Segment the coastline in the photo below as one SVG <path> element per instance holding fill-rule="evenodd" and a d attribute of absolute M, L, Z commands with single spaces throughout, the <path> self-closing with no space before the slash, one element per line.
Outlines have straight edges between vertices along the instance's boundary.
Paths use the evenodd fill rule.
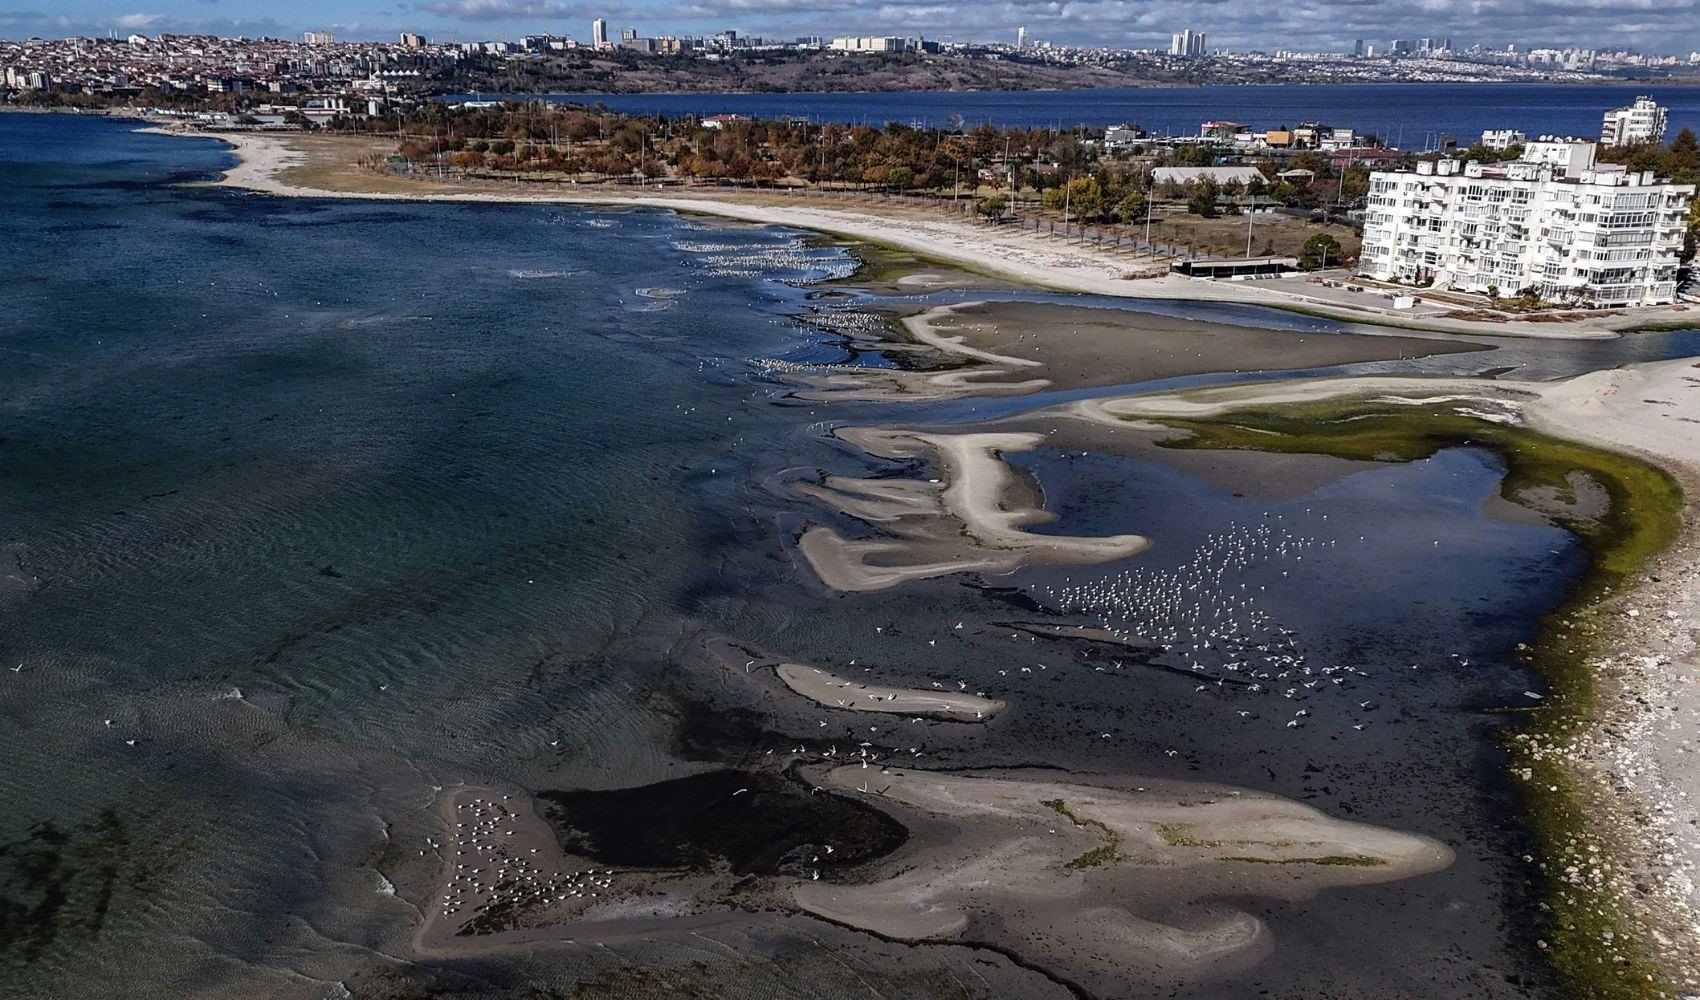
<path fill-rule="evenodd" d="M 1181 300 L 1270 307 L 1343 322 L 1444 333 L 1556 339 L 1609 339 L 1647 327 L 1700 326 L 1700 313 L 1680 306 L 1563 320 L 1490 322 L 1410 314 L 1335 300 L 1297 277 L 1248 283 L 1196 280 L 1166 273 L 1153 277 L 1137 277 L 1139 259 L 1094 249 L 1081 242 L 1046 240 L 1018 229 L 961 221 L 930 212 L 803 204 L 804 198 L 778 192 L 717 197 L 697 190 L 689 194 L 648 194 L 641 188 L 618 192 L 564 184 L 548 192 L 467 187 L 439 182 L 369 176 L 379 183 L 337 188 L 304 185 L 282 175 L 306 166 L 311 156 L 284 137 L 252 133 L 200 133 L 150 126 L 143 132 L 219 140 L 231 146 L 238 163 L 212 184 L 278 196 L 377 200 L 589 205 L 611 208 L 651 207 L 763 225 L 786 226 L 902 250 L 1020 283 L 1058 291 L 1152 300 Z M 1145 256 L 1146 269 L 1168 259 Z"/>
<path fill-rule="evenodd" d="M 1552 383 L 1493 382 L 1459 378 L 1346 377 L 1248 385 L 1077 403 L 1068 412 L 1083 419 L 1105 422 L 1223 419 L 1239 409 L 1354 401 L 1413 405 L 1425 402 L 1499 406 L 1537 434 L 1643 460 L 1672 477 L 1683 493 L 1673 536 L 1663 549 L 1630 566 L 1623 587 L 1587 586 L 1549 613 L 1528 655 L 1557 687 L 1548 705 L 1556 714 L 1510 734 L 1513 777 L 1527 791 L 1535 835 L 1548 850 L 1537 861 L 1552 904 L 1565 903 L 1553 922 L 1589 920 L 1586 931 L 1609 936 L 1568 940 L 1567 972 L 1609 977 L 1619 970 L 1597 968 L 1603 957 L 1643 952 L 1669 984 L 1688 996 L 1700 991 L 1700 834 L 1700 775 L 1693 766 L 1695 719 L 1700 716 L 1700 524 L 1693 498 L 1700 495 L 1700 436 L 1685 425 L 1700 424 L 1700 365 L 1692 358 L 1599 371 Z M 1621 983 L 1611 995 L 1666 996 L 1655 983 Z M 1604 901 L 1617 912 L 1599 912 Z"/>
<path fill-rule="evenodd" d="M 1700 617 L 1700 573 L 1693 568 L 1700 541 L 1692 499 L 1700 490 L 1700 404 L 1689 398 L 1700 385 L 1700 370 L 1689 360 L 1631 366 L 1550 384 L 1489 383 L 1478 380 L 1428 380 L 1424 388 L 1476 396 L 1514 390 L 1534 393 L 1519 404 L 1530 429 L 1646 458 L 1673 475 L 1687 491 L 1679 535 L 1633 586 L 1598 602 L 1606 632 L 1595 638 L 1614 652 L 1595 666 L 1603 697 L 1587 729 L 1559 748 L 1588 797 L 1594 830 L 1619 856 L 1604 886 L 1642 920 L 1653 951 L 1693 989 L 1695 942 L 1700 940 L 1700 891 L 1689 872 L 1700 869 L 1700 842 L 1691 831 L 1700 791 L 1680 728 L 1700 710 L 1700 673 L 1694 628 Z M 550 195 L 443 190 L 388 192 L 338 191 L 287 184 L 277 175 L 304 162 L 306 156 L 267 136 L 217 136 L 237 148 L 239 164 L 217 184 L 281 196 L 576 204 L 666 208 L 761 224 L 797 227 L 905 249 L 1045 287 L 1133 298 L 1202 300 L 1301 309 L 1353 322 L 1396 325 L 1371 313 L 1316 307 L 1266 282 L 1246 288 L 1164 278 L 1129 282 L 1108 255 L 1028 241 L 1021 246 L 997 229 L 938 220 L 898 225 L 870 211 L 758 205 L 708 198 L 564 191 Z M 1579 322 L 1507 324 L 1436 320 L 1420 328 L 1442 332 L 1541 337 L 1611 337 L 1648 321 L 1642 314 Z M 1409 386 L 1412 380 L 1390 379 L 1373 391 L 1392 391 Z M 1333 380 L 1306 381 L 1306 400 Z"/>

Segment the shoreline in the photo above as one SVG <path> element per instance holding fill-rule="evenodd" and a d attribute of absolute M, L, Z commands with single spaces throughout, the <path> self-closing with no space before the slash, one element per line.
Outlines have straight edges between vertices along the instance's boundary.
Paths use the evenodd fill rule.
<path fill-rule="evenodd" d="M 1565 763 L 1596 809 L 1587 820 L 1601 838 L 1642 867 L 1617 864 L 1603 890 L 1631 910 L 1642 911 L 1650 901 L 1673 908 L 1647 934 L 1664 967 L 1682 975 L 1700 934 L 1700 895 L 1689 872 L 1700 869 L 1700 842 L 1680 839 L 1700 799 L 1685 743 L 1670 726 L 1693 718 L 1700 705 L 1693 625 L 1700 617 L 1700 577 L 1692 567 L 1700 542 L 1693 501 L 1700 487 L 1700 405 L 1661 398 L 1700 387 L 1700 373 L 1691 358 L 1598 372 L 1557 383 L 1497 383 L 1478 380 L 1424 380 L 1424 389 L 1471 395 L 1527 390 L 1534 398 L 1517 400 L 1531 430 L 1645 458 L 1677 478 L 1687 490 L 1678 537 L 1648 564 L 1634 584 L 1598 600 L 1596 610 L 1609 617 L 1596 637 L 1602 648 L 1622 649 L 1594 666 L 1603 697 L 1584 731 L 1562 749 L 1575 754 Z M 815 231 L 909 250 L 1032 285 L 1135 299 L 1183 299 L 1309 311 L 1327 318 L 1383 326 L 1408 326 L 1371 313 L 1318 305 L 1265 283 L 1238 287 L 1164 277 L 1133 282 L 1114 271 L 1112 259 L 1080 247 L 1058 248 L 1033 239 L 1017 246 L 1003 230 L 939 219 L 905 224 L 862 210 L 761 205 L 709 198 L 562 191 L 551 195 L 445 190 L 397 192 L 335 191 L 287 184 L 277 176 L 308 157 L 267 136 L 216 136 L 236 147 L 239 163 L 216 184 L 287 197 L 592 205 L 613 208 L 661 208 Z M 1508 324 L 1434 320 L 1416 327 L 1437 332 L 1544 338 L 1611 337 L 1659 322 L 1648 313 L 1576 321 Z M 1344 380 L 1304 380 L 1304 399 L 1315 400 L 1316 390 Z M 1375 391 L 1408 390 L 1416 379 L 1386 379 Z M 1696 424 L 1661 436 L 1662 418 Z M 1680 312 L 1665 310 L 1670 324 L 1700 325 Z M 1661 843 L 1648 844 L 1649 815 L 1661 828 Z M 1641 890 L 1639 875 L 1660 890 L 1657 898 Z M 1686 852 L 1685 865 L 1667 860 Z M 1648 691 L 1650 680 L 1669 690 Z"/>
<path fill-rule="evenodd" d="M 1029 285 L 1060 291 L 1149 300 L 1184 300 L 1275 308 L 1341 322 L 1443 333 L 1550 339 L 1612 339 L 1645 327 L 1700 326 L 1700 313 L 1681 307 L 1660 307 L 1632 313 L 1606 313 L 1581 320 L 1491 322 L 1416 316 L 1331 300 L 1309 286 L 1295 290 L 1284 286 L 1304 281 L 1298 278 L 1242 283 L 1196 280 L 1166 273 L 1156 277 L 1132 277 L 1140 258 L 1119 256 L 1065 240 L 1060 243 L 1015 229 L 955 220 L 936 213 L 886 212 L 870 208 L 791 204 L 805 199 L 778 191 L 715 197 L 697 188 L 686 194 L 643 194 L 641 188 L 622 192 L 561 185 L 550 191 L 475 189 L 425 180 L 384 178 L 399 189 L 308 187 L 288 181 L 279 175 L 305 165 L 312 155 L 279 136 L 254 133 L 202 133 L 153 125 L 140 130 L 155 134 L 218 140 L 229 145 L 239 162 L 211 185 L 280 196 L 374 200 L 533 204 L 569 204 L 622 208 L 658 208 L 758 224 L 790 227 L 903 250 Z M 1155 258 L 1166 272 L 1168 258 Z"/>
<path fill-rule="evenodd" d="M 1539 858 L 1549 901 L 1566 898 L 1566 917 L 1606 917 L 1603 926 L 1633 933 L 1635 945 L 1684 996 L 1700 991 L 1700 886 L 1694 874 L 1700 870 L 1700 774 L 1692 764 L 1694 721 L 1700 714 L 1700 568 L 1700 522 L 1693 499 L 1700 495 L 1700 435 L 1677 423 L 1700 423 L 1700 394 L 1674 403 L 1677 392 L 1700 393 L 1700 366 L 1693 358 L 1639 364 L 1548 383 L 1495 382 L 1456 378 L 1345 377 L 1247 385 L 1075 403 L 1065 411 L 1083 420 L 1112 423 L 1223 418 L 1238 409 L 1336 401 L 1490 403 L 1515 414 L 1531 432 L 1645 461 L 1673 478 L 1684 493 L 1673 537 L 1613 590 L 1581 581 L 1573 595 L 1542 618 L 1540 639 L 1530 641 L 1534 666 L 1560 687 L 1550 703 L 1559 714 L 1548 724 L 1521 727 L 1507 735 L 1512 776 L 1534 803 L 1528 829 L 1552 848 Z M 1562 674 L 1583 671 L 1584 691 L 1564 690 Z M 1567 968 L 1609 974 L 1581 964 L 1595 952 L 1573 955 Z M 1610 917 L 1592 908 L 1603 897 L 1620 911 Z M 1611 954 L 1614 939 L 1586 943 Z M 1625 984 L 1616 992 L 1629 996 L 1646 995 Z M 1574 695 L 1580 705 L 1559 707 Z"/>

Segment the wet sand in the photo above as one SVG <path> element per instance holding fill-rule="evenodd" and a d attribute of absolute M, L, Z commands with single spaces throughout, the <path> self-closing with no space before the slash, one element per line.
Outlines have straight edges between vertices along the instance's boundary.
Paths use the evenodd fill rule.
<path fill-rule="evenodd" d="M 961 691 L 910 689 L 849 681 L 815 667 L 785 662 L 776 667 L 776 674 L 792 691 L 825 707 L 854 711 L 935 717 L 968 722 L 988 721 L 1006 707 L 1003 701 Z"/>
<path fill-rule="evenodd" d="M 1098 387 L 1206 373 L 1289 370 L 1487 350 L 1489 346 L 1450 339 L 1384 334 L 1329 334 L 1271 330 L 1170 317 L 1125 310 L 1036 302 L 995 301 L 943 305 L 898 321 L 908 340 L 893 346 L 922 345 L 956 364 L 942 371 L 913 371 L 870 368 L 804 376 L 799 398 L 821 401 L 838 399 L 920 401 L 978 395 L 1020 395 L 1044 390 Z"/>
<path fill-rule="evenodd" d="M 1155 782 L 1111 787 L 1030 774 L 944 774 L 896 769 L 837 768 L 822 777 L 823 784 L 873 798 L 914 827 L 934 826 L 855 884 L 804 883 L 794 891 L 798 906 L 828 919 L 905 940 L 979 940 L 1015 950 L 1097 995 L 1118 995 L 1130 976 L 1187 974 L 1249 964 L 1279 946 L 1260 918 L 1219 900 L 1259 896 L 1294 900 L 1332 889 L 1403 879 L 1444 869 L 1454 854 L 1437 840 L 1332 818 L 1294 801 L 1242 790 L 1186 783 Z"/>
<path fill-rule="evenodd" d="M 423 919 L 413 938 L 413 950 L 422 956 L 445 957 L 474 954 L 539 943 L 603 943 L 664 929 L 682 932 L 732 921 L 739 915 L 728 908 L 703 902 L 715 880 L 711 875 L 616 870 L 564 852 L 554 831 L 538 814 L 530 797 L 471 785 L 447 792 L 439 798 L 445 836 L 426 842 L 443 861 L 441 881 L 420 904 Z"/>
<path fill-rule="evenodd" d="M 797 490 L 854 517 L 880 525 L 887 534 L 869 539 L 848 539 L 830 528 L 818 525 L 803 531 L 798 547 L 821 580 L 832 589 L 851 592 L 881 590 L 909 581 L 968 571 L 1006 573 L 1025 565 L 1070 565 L 1103 562 L 1136 554 L 1149 546 L 1149 540 L 1135 534 L 1095 538 L 1034 534 L 1023 529 L 1055 520 L 1036 496 L 1023 496 L 1016 475 L 1001 454 L 1035 449 L 1045 442 L 1040 434 L 984 433 L 951 434 L 892 429 L 849 428 L 838 435 L 874 455 L 892 459 L 928 459 L 942 478 L 932 481 L 828 477 L 823 485 L 801 484 Z"/>

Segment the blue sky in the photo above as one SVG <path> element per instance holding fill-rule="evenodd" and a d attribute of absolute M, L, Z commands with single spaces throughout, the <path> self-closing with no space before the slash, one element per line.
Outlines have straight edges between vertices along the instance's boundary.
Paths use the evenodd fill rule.
<path fill-rule="evenodd" d="M 1066 43 L 1135 46 L 1166 45 L 1168 34 L 1187 26 L 1208 32 L 1212 44 L 1239 49 L 1342 48 L 1359 36 L 1382 44 L 1390 37 L 1449 36 L 1457 44 L 1634 46 L 1648 51 L 1685 53 L 1700 48 L 1700 0 L 1399 0 L 1108 0 L 980 0 L 968 4 L 934 0 L 394 0 L 13 0 L 0 0 L 0 38 L 164 31 L 293 36 L 304 30 L 331 30 L 344 39 L 388 38 L 403 30 L 420 31 L 435 39 L 466 40 L 497 39 L 546 32 L 587 39 L 591 17 L 606 16 L 612 32 L 630 25 L 643 34 L 706 33 L 727 28 L 778 38 L 807 34 L 888 33 L 963 40 L 1012 40 L 1017 26 L 1027 24 L 1031 37 Z"/>

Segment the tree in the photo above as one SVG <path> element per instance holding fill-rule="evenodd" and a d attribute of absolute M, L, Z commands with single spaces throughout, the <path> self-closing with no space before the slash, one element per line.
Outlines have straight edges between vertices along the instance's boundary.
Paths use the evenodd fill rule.
<path fill-rule="evenodd" d="M 990 220 L 995 220 L 1002 217 L 1007 207 L 1007 201 L 1003 195 L 995 195 L 980 200 L 976 205 L 976 212 L 983 218 Z"/>
<path fill-rule="evenodd" d="M 1135 191 L 1128 194 L 1115 206 L 1114 213 L 1119 220 L 1124 223 L 1130 223 L 1137 222 L 1146 218 L 1149 210 L 1149 205 L 1146 195 L 1142 192 Z"/>
<path fill-rule="evenodd" d="M 1305 240 L 1301 248 L 1300 265 L 1303 270 L 1314 270 L 1328 265 L 1328 261 L 1331 256 L 1337 260 L 1342 247 L 1335 237 L 1326 233 L 1316 233 Z"/>
<path fill-rule="evenodd" d="M 1218 187 L 1214 181 L 1207 177 L 1194 183 L 1188 202 L 1188 211 L 1204 218 L 1214 218 L 1218 215 L 1217 204 Z"/>
<path fill-rule="evenodd" d="M 1095 178 L 1078 178 L 1061 187 L 1044 192 L 1043 201 L 1045 208 L 1054 211 L 1067 211 L 1072 219 L 1094 219 L 1102 216 L 1104 209 L 1103 190 Z"/>

